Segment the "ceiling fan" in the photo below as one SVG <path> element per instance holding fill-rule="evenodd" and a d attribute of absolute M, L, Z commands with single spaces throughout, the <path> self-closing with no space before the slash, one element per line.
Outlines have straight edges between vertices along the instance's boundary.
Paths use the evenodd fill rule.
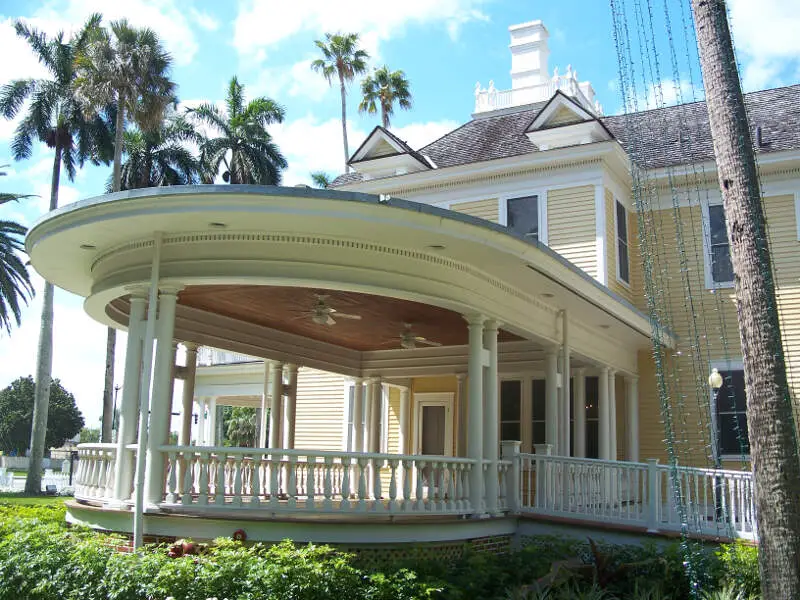
<path fill-rule="evenodd" d="M 303 316 L 297 318 L 304 318 L 309 315 L 312 321 L 319 325 L 325 325 L 332 326 L 336 324 L 336 319 L 360 320 L 362 317 L 359 315 L 343 313 L 328 305 L 327 302 L 328 295 L 319 294 L 315 294 L 316 300 L 311 310 L 307 311 Z"/>
<path fill-rule="evenodd" d="M 399 337 L 400 341 L 400 345 L 402 349 L 411 350 L 416 349 L 419 345 L 435 347 L 438 347 L 442 345 L 441 343 L 426 339 L 425 337 L 414 335 L 411 323 L 404 323 L 404 328 Z"/>

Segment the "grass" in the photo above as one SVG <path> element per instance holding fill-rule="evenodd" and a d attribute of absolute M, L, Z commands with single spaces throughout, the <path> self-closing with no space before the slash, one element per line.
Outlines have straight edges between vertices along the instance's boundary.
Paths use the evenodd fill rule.
<path fill-rule="evenodd" d="M 33 506 L 58 506 L 64 503 L 65 499 L 63 496 L 32 496 L 21 493 L 0 493 L 0 505 Z"/>

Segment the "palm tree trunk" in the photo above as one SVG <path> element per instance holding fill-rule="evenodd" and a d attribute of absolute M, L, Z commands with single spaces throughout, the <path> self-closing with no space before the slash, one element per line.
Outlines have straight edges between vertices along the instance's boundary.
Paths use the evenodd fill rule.
<path fill-rule="evenodd" d="M 49 406 L 50 387 L 52 382 L 54 302 L 54 288 L 51 283 L 45 282 L 39 341 L 37 352 L 36 372 L 29 463 L 25 486 L 25 492 L 29 494 L 41 494 L 41 474 L 42 460 L 44 456 Z M 57 144 L 52 171 L 50 205 L 51 211 L 57 208 L 62 152 L 62 148 Z"/>
<path fill-rule="evenodd" d="M 747 414 L 758 526 L 762 597 L 772 599 L 800 599 L 800 461 L 783 350 L 765 221 L 752 142 L 731 39 L 724 0 L 692 0 L 708 110 L 734 268 L 738 320 L 741 339 L 747 400 Z"/>
<path fill-rule="evenodd" d="M 107 337 L 102 408 L 101 440 L 104 444 L 112 442 L 113 407 L 113 392 L 116 334 L 116 330 L 111 326 L 107 330 Z M 121 94 L 118 98 L 115 126 L 115 142 L 112 187 L 112 191 L 117 192 L 121 190 L 121 162 L 124 128 L 124 98 Z"/>
<path fill-rule="evenodd" d="M 342 123 L 343 141 L 344 153 L 345 173 L 350 173 L 350 168 L 348 163 L 349 157 L 346 118 L 346 88 L 343 74 L 340 70 L 339 74 L 340 84 L 341 103 Z"/>
<path fill-rule="evenodd" d="M 382 121 L 382 126 L 386 129 L 388 129 L 390 125 L 390 121 L 388 112 L 386 106 L 385 106 L 382 101 L 381 105 Z"/>

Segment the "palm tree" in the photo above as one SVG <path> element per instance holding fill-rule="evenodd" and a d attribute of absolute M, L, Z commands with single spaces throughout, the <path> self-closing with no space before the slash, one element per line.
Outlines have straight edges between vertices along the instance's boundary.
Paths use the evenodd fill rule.
<path fill-rule="evenodd" d="M 186 185 L 198 182 L 201 164 L 184 144 L 186 142 L 199 142 L 200 137 L 189 122 L 181 115 L 170 115 L 159 128 L 151 131 L 136 129 L 124 132 L 123 149 L 126 158 L 121 167 L 121 190 L 172 185 Z M 113 177 L 108 184 L 108 191 L 113 191 Z"/>
<path fill-rule="evenodd" d="M 281 181 L 281 170 L 287 168 L 287 162 L 267 130 L 267 125 L 283 122 L 285 112 L 283 107 L 271 99 L 264 97 L 256 98 L 245 104 L 244 87 L 235 76 L 230 80 L 224 111 L 209 102 L 187 111 L 201 124 L 208 126 L 219 133 L 218 137 L 207 138 L 202 144 L 201 153 L 206 181 L 218 172 L 221 164 L 225 166 L 223 180 L 233 184 L 279 185 Z"/>
<path fill-rule="evenodd" d="M 385 65 L 375 70 L 371 76 L 367 76 L 362 82 L 362 92 L 363 98 L 359 106 L 359 112 L 366 112 L 370 114 L 375 114 L 380 106 L 383 127 L 387 129 L 390 125 L 390 117 L 393 113 L 395 101 L 402 109 L 409 110 L 412 105 L 412 96 L 410 90 L 410 84 L 402 70 L 392 71 Z"/>
<path fill-rule="evenodd" d="M 148 131 L 159 128 L 167 106 L 175 103 L 175 85 L 169 78 L 171 59 L 154 31 L 148 28 L 137 29 L 129 25 L 126 19 L 110 23 L 110 31 L 98 28 L 76 60 L 79 72 L 76 88 L 87 112 L 92 113 L 105 106 L 112 105 L 116 108 L 112 190 L 121 190 L 121 159 L 126 119 L 131 119 L 143 130 Z M 103 399 L 102 442 L 110 442 L 112 424 L 114 364 L 116 329 L 108 327 Z"/>
<path fill-rule="evenodd" d="M 11 328 L 14 323 L 19 326 L 21 319 L 21 303 L 27 304 L 34 292 L 25 263 L 18 254 L 24 251 L 23 239 L 27 229 L 18 223 L 0 218 L 0 326 L 10 333 Z M 0 193 L 0 205 L 30 196 L 11 193 Z M 3 171 L 0 176 L 7 175 Z"/>
<path fill-rule="evenodd" d="M 315 60 L 310 64 L 313 70 L 322 74 L 331 86 L 334 76 L 338 77 L 340 87 L 345 171 L 349 173 L 349 156 L 346 121 L 346 85 L 354 79 L 356 75 L 361 75 L 366 72 L 366 61 L 369 57 L 368 53 L 358 47 L 359 36 L 355 33 L 347 34 L 335 34 L 325 33 L 326 41 L 316 40 L 315 43 L 322 53 L 324 58 Z"/>
<path fill-rule="evenodd" d="M 15 131 L 11 146 L 14 158 L 20 160 L 30 158 L 34 142 L 38 140 L 54 150 L 49 208 L 54 211 L 58 204 L 58 192 L 62 166 L 70 180 L 74 179 L 76 169 L 89 160 L 95 164 L 109 161 L 111 154 L 111 140 L 108 124 L 103 117 L 105 105 L 89 118 L 84 114 L 74 92 L 76 77 L 75 61 L 99 26 L 101 16 L 96 14 L 90 17 L 78 33 L 67 40 L 62 31 L 51 38 L 19 21 L 15 23 L 16 33 L 28 43 L 40 62 L 51 73 L 49 78 L 16 80 L 4 85 L 0 91 L 0 112 L 6 119 L 14 118 L 27 105 L 27 112 Z M 53 307 L 53 285 L 45 282 L 40 333 L 37 357 L 34 410 L 31 440 L 31 465 L 40 465 L 43 456 L 49 403 L 52 365 Z M 41 474 L 39 468 L 31 468 L 28 472 L 25 489 L 29 493 L 41 493 Z"/>
<path fill-rule="evenodd" d="M 317 188 L 328 188 L 334 179 L 328 174 L 322 171 L 311 172 L 310 175 L 312 181 Z"/>

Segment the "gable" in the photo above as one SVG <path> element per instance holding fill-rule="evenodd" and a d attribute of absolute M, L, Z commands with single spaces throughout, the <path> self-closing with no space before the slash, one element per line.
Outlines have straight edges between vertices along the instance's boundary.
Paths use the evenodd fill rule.
<path fill-rule="evenodd" d="M 567 106 L 561 105 L 546 121 L 542 128 L 558 126 L 582 122 L 586 119 Z"/>
<path fill-rule="evenodd" d="M 373 145 L 365 159 L 372 158 L 376 158 L 393 154 L 397 154 L 398 150 L 385 139 L 382 138 Z"/>

